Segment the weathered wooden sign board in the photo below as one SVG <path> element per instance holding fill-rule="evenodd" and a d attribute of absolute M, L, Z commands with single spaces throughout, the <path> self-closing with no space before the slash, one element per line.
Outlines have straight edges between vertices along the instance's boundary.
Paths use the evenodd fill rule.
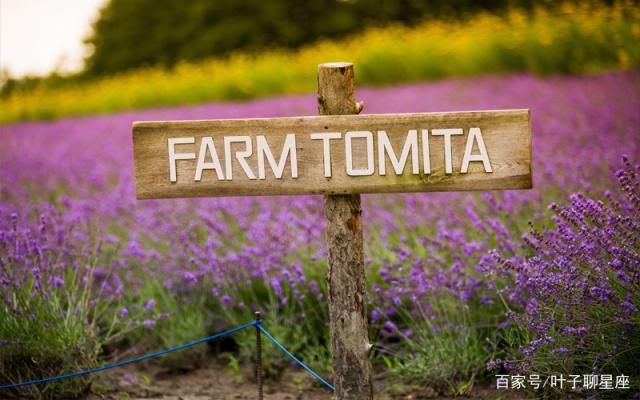
<path fill-rule="evenodd" d="M 326 116 L 260 119 L 153 122 L 136 122 L 133 126 L 136 184 L 138 199 L 179 197 L 317 194 L 336 194 L 509 189 L 531 188 L 531 146 L 529 110 L 503 110 L 470 112 Z"/>
<path fill-rule="evenodd" d="M 352 63 L 326 63 L 318 67 L 318 117 L 157 122 L 135 122 L 133 132 L 136 190 L 138 199 L 192 197 L 312 194 L 324 194 L 328 259 L 327 277 L 335 398 L 339 400 L 368 400 L 373 398 L 368 336 L 361 206 L 360 193 L 526 189 L 532 187 L 532 154 L 529 110 L 517 110 L 400 114 L 358 115 L 363 105 L 355 102 Z"/>

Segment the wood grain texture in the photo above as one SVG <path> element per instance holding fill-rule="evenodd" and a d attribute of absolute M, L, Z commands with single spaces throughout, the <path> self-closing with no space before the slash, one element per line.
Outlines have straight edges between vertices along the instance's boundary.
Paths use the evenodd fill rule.
<path fill-rule="evenodd" d="M 512 189 L 526 189 L 532 187 L 531 139 L 529 110 L 469 111 L 468 112 L 321 116 L 263 119 L 184 121 L 160 122 L 134 122 L 133 127 L 133 139 L 137 198 L 142 199 L 156 198 L 265 195 L 332 194 Z M 224 166 L 223 137 L 233 135 L 264 135 L 277 159 L 287 133 L 295 133 L 299 177 L 293 180 L 288 162 L 282 179 L 276 179 L 269 168 L 265 180 L 251 180 L 244 175 L 237 160 L 233 160 L 234 177 L 232 181 L 219 181 L 212 170 L 205 171 L 200 182 L 193 181 L 196 165 L 194 160 L 177 161 L 177 183 L 170 182 L 167 140 L 171 137 L 196 137 L 196 143 L 192 145 L 177 145 L 176 151 L 197 153 L 201 137 L 212 136 L 220 159 Z M 388 159 L 387 176 L 379 176 L 377 156 L 375 175 L 354 177 L 346 175 L 344 140 L 346 131 L 371 131 L 375 138 L 377 130 L 386 130 L 395 151 L 399 155 L 409 129 L 463 128 L 465 135 L 452 137 L 453 174 L 444 174 L 444 140 L 442 136 L 429 136 L 431 174 L 411 175 L 411 162 L 406 163 L 403 175 L 396 176 Z M 460 168 L 468 133 L 471 127 L 480 127 L 493 170 L 486 174 L 481 162 L 471 162 L 468 174 L 460 174 Z M 312 132 L 342 132 L 342 139 L 331 140 L 332 178 L 324 177 L 322 141 L 309 139 Z M 366 162 L 363 139 L 354 141 L 354 166 L 364 166 Z M 255 172 L 257 162 L 255 155 L 246 161 Z M 376 141 L 374 155 L 378 154 Z"/>
<path fill-rule="evenodd" d="M 344 195 L 324 195 L 324 202 L 326 221 L 326 237 L 328 253 L 328 267 L 326 277 L 328 289 L 328 296 L 332 350 L 332 362 L 334 374 L 334 400 L 368 400 L 373 398 L 371 367 L 368 355 L 368 326 L 366 304 L 366 280 L 364 262 L 361 199 L 359 194 L 346 194 Z M 318 69 L 318 108 L 320 114 L 341 114 L 358 113 L 362 106 L 355 103 L 353 65 L 349 63 L 331 63 L 320 65 Z"/>

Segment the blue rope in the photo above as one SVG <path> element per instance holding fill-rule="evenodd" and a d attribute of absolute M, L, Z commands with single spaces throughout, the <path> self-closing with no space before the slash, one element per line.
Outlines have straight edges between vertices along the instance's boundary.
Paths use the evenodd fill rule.
<path fill-rule="evenodd" d="M 250 327 L 260 325 L 255 321 L 248 324 L 232 329 L 189 343 L 140 357 L 103 366 L 88 370 L 76 372 L 64 375 L 13 384 L 9 384 L 0 386 L 0 389 L 14 388 L 29 385 L 53 381 L 90 374 L 125 365 L 161 356 L 173 352 L 197 345 L 208 341 L 212 341 Z"/>
<path fill-rule="evenodd" d="M 13 388 L 53 381 L 80 376 L 103 371 L 109 369 L 157 357 L 197 345 L 208 341 L 212 341 L 250 327 L 255 326 L 262 332 L 288 356 L 304 369 L 308 372 L 332 391 L 334 391 L 334 387 L 294 356 L 262 327 L 261 321 L 255 321 L 250 323 L 192 342 L 161 351 L 136 358 L 102 366 L 93 369 L 71 373 L 63 375 L 13 384 L 1 385 L 0 389 L 4 389 Z"/>
<path fill-rule="evenodd" d="M 317 374 L 293 355 L 263 328 L 260 321 L 257 322 L 256 326 L 275 344 L 287 355 L 299 365 L 308 372 L 332 391 L 334 391 L 334 387 L 329 383 Z"/>

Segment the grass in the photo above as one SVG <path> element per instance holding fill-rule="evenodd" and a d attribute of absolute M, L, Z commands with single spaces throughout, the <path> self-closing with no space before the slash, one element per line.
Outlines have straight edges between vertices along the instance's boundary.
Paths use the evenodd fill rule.
<path fill-rule="evenodd" d="M 70 268 L 66 274 L 65 287 L 47 288 L 47 297 L 32 294 L 43 289 L 37 289 L 36 278 L 31 278 L 29 284 L 23 285 L 13 293 L 11 304 L 0 309 L 0 338 L 11 338 L 11 342 L 3 345 L 0 354 L 0 375 L 5 383 L 16 383 L 95 367 L 103 338 L 98 325 L 103 310 L 90 307 L 88 285 L 82 284 L 77 271 Z M 87 389 L 89 381 L 86 377 L 37 385 L 28 386 L 12 390 L 5 390 L 3 394 L 11 397 L 48 399 L 59 398 L 74 398 Z"/>
<path fill-rule="evenodd" d="M 0 100 L 0 123 L 54 118 L 162 106 L 191 104 L 209 101 L 239 100 L 272 95 L 310 92 L 315 89 L 317 63 L 347 59 L 355 63 L 358 83 L 379 85 L 410 81 L 428 80 L 454 76 L 472 76 L 490 73 L 529 72 L 542 75 L 567 73 L 582 74 L 614 69 L 630 69 L 640 65 L 640 8 L 632 2 L 619 2 L 610 7 L 598 3 L 566 4 L 551 12 L 539 8 L 530 13 L 515 9 L 501 16 L 483 13 L 470 16 L 464 20 L 441 20 L 427 21 L 415 27 L 391 26 L 377 27 L 338 41 L 321 41 L 296 51 L 273 50 L 255 54 L 239 52 L 224 59 L 212 59 L 195 63 L 183 63 L 170 70 L 158 67 L 146 68 L 87 82 L 71 82 L 54 88 L 43 85 L 27 91 L 17 91 Z"/>
<path fill-rule="evenodd" d="M 410 335 L 400 335 L 408 352 L 389 359 L 389 378 L 424 386 L 429 386 L 441 393 L 447 393 L 455 396 L 464 394 L 471 390 L 478 377 L 483 375 L 487 362 L 495 356 L 493 352 L 496 333 L 495 326 L 484 323 L 478 318 L 492 318 L 486 312 L 472 311 L 455 299 L 446 299 L 446 295 L 433 299 L 432 306 L 439 318 L 435 321 L 423 312 L 413 316 L 406 313 L 402 317 L 406 326 L 412 326 Z"/>

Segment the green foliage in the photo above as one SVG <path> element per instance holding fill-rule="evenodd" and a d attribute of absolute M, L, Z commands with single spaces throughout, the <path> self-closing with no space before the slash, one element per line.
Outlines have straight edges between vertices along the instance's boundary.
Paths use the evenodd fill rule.
<path fill-rule="evenodd" d="M 86 72 L 90 75 L 111 74 L 133 68 L 155 65 L 172 66 L 181 60 L 195 60 L 213 56 L 218 57 L 240 49 L 253 51 L 270 47 L 293 48 L 322 39 L 335 38 L 360 30 L 366 26 L 379 26 L 390 22 L 413 23 L 425 18 L 459 14 L 481 10 L 498 10 L 508 6 L 531 7 L 535 2 L 531 0 L 491 0 L 480 2 L 465 0 L 448 1 L 438 0 L 428 2 L 413 0 L 394 1 L 362 0 L 347 1 L 327 0 L 313 0 L 301 2 L 296 0 L 248 0 L 239 2 L 216 0 L 166 0 L 160 5 L 154 0 L 111 0 L 102 10 L 98 19 L 95 23 L 93 36 L 86 41 L 95 50 L 88 59 Z"/>
<path fill-rule="evenodd" d="M 84 284 L 78 269 L 69 267 L 65 274 L 65 287 L 45 287 L 41 293 L 34 287 L 35 279 L 31 279 L 29 284 L 20 286 L 13 292 L 10 305 L 4 302 L 0 308 L 0 336 L 3 340 L 0 356 L 0 378 L 3 383 L 14 383 L 43 378 L 95 367 L 102 344 L 111 340 L 117 328 L 115 320 L 108 326 L 104 325 L 107 304 L 91 304 L 91 273 Z M 82 377 L 74 380 L 66 380 L 37 385 L 33 385 L 4 391 L 3 395 L 20 398 L 50 399 L 79 397 L 88 388 L 88 379 Z"/>
<path fill-rule="evenodd" d="M 474 14 L 463 19 L 426 20 L 411 28 L 398 25 L 371 27 L 360 33 L 334 40 L 322 40 L 296 50 L 240 51 L 227 56 L 191 62 L 181 62 L 170 68 L 162 66 L 146 67 L 108 77 L 90 78 L 71 77 L 63 83 L 31 83 L 23 91 L 15 81 L 0 99 L 0 123 L 22 120 L 43 119 L 144 108 L 161 105 L 181 105 L 212 101 L 245 99 L 280 94 L 305 93 L 315 89 L 317 63 L 346 59 L 355 63 L 358 84 L 383 84 L 485 74 L 524 72 L 546 75 L 562 73 L 581 74 L 617 69 L 630 69 L 640 65 L 640 32 L 637 28 L 640 17 L 640 7 L 626 3 L 618 3 L 610 8 L 600 3 L 587 3 L 576 6 L 566 2 L 558 13 L 536 8 L 531 14 L 521 9 L 513 9 L 501 16 L 487 13 Z M 144 53 L 147 45 L 128 46 Z"/>
<path fill-rule="evenodd" d="M 298 286 L 297 290 L 305 294 L 305 299 L 300 303 L 292 299 L 293 295 L 293 288 L 283 283 L 283 292 L 279 297 L 268 282 L 253 281 L 251 285 L 242 285 L 235 287 L 229 287 L 229 292 L 233 294 L 237 307 L 212 306 L 220 313 L 213 318 L 224 322 L 230 326 L 237 326 L 247 323 L 247 316 L 252 314 L 245 304 L 259 305 L 262 315 L 263 326 L 271 335 L 293 354 L 322 375 L 326 375 L 331 369 L 331 356 L 329 348 L 328 311 L 324 303 L 319 303 L 317 298 L 308 287 Z M 267 338 L 263 334 L 262 339 L 263 364 L 266 376 L 272 379 L 277 379 L 284 368 L 294 365 L 294 362 Z M 234 335 L 232 339 L 236 342 L 240 357 L 244 360 L 254 360 L 256 352 L 256 338 L 253 329 L 248 332 Z M 324 283 L 319 281 L 320 292 L 326 295 Z M 322 271 L 324 267 L 315 267 L 315 271 Z"/>
<path fill-rule="evenodd" d="M 156 280 L 149 280 L 144 286 L 140 288 L 139 299 L 148 299 L 138 326 L 127 338 L 134 344 L 143 344 L 146 351 L 157 351 L 171 348 L 203 338 L 209 335 L 207 328 L 207 315 L 201 288 L 195 288 L 189 296 L 179 297 Z M 157 362 L 169 368 L 186 369 L 196 368 L 204 364 L 207 348 L 206 344 L 201 344 L 180 351 L 167 354 L 160 358 Z"/>
<path fill-rule="evenodd" d="M 403 324 L 412 328 L 410 333 L 400 335 L 401 345 L 408 352 L 404 354 L 397 354 L 392 358 L 381 356 L 388 369 L 390 378 L 407 383 L 428 386 L 441 393 L 449 395 L 464 395 L 484 373 L 486 363 L 494 356 L 493 352 L 496 332 L 495 325 L 487 325 L 486 320 L 496 319 L 485 310 L 477 309 L 472 310 L 451 296 L 442 294 L 434 297 L 431 303 L 432 311 L 438 316 L 436 320 L 421 312 L 413 315 L 406 310 L 398 310 Z"/>

